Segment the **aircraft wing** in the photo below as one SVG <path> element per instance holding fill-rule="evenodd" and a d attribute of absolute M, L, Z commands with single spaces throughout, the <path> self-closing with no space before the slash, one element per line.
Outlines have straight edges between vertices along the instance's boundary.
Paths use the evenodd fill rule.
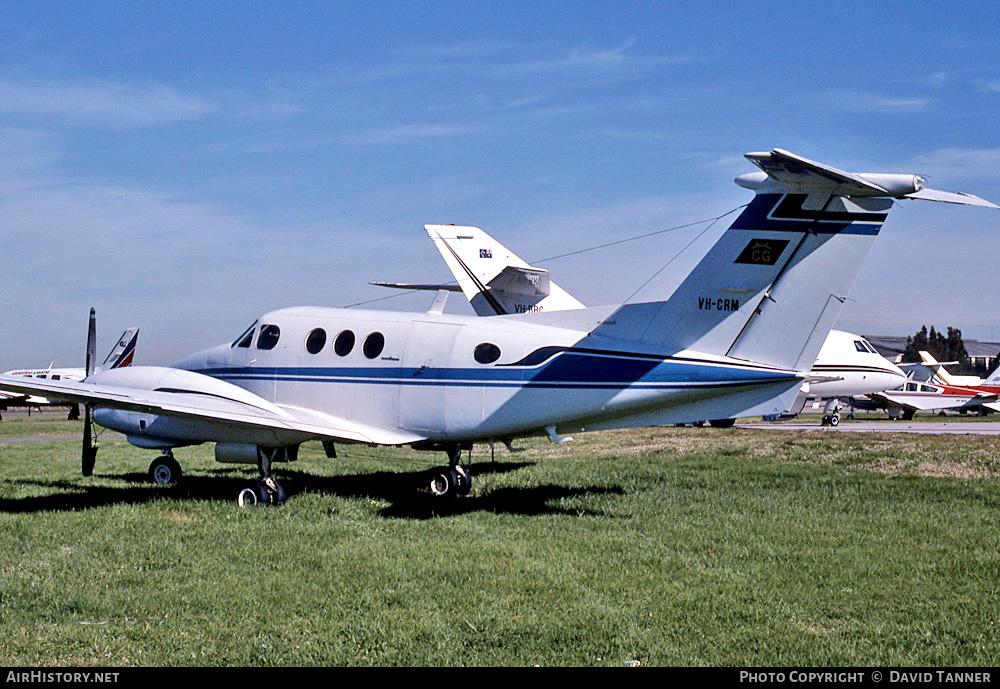
<path fill-rule="evenodd" d="M 400 430 L 372 427 L 311 410 L 276 405 L 233 385 L 192 372 L 158 367 L 133 367 L 94 375 L 89 379 L 108 378 L 107 373 L 134 372 L 145 375 L 147 381 L 152 371 L 161 384 L 147 388 L 94 382 L 54 381 L 0 375 L 0 391 L 23 395 L 42 395 L 49 399 L 182 419 L 206 423 L 209 430 L 213 427 L 242 430 L 252 434 L 288 439 L 289 443 L 315 438 L 374 444 L 399 445 L 424 440 L 424 436 Z"/>
<path fill-rule="evenodd" d="M 23 402 L 27 399 L 27 395 L 7 392 L 0 392 L 0 404 L 14 404 Z"/>

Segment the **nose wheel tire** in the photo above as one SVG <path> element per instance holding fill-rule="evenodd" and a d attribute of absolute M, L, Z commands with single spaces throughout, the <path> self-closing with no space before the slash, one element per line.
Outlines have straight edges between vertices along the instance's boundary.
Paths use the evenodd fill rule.
<path fill-rule="evenodd" d="M 237 504 L 241 507 L 250 507 L 259 505 L 268 506 L 278 506 L 286 502 L 286 494 L 281 484 L 270 477 L 256 481 L 251 485 L 241 490 L 237 497 Z"/>
<path fill-rule="evenodd" d="M 431 494 L 437 497 L 468 495 L 471 490 L 471 476 L 464 467 L 457 465 L 453 467 L 443 468 L 435 471 L 432 475 L 428 486 Z"/>

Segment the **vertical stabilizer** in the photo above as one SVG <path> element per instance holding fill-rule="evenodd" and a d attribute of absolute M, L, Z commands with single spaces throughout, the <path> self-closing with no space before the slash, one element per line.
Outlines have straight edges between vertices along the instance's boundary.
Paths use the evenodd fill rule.
<path fill-rule="evenodd" d="M 1000 386 L 1000 360 L 997 366 L 989 375 L 983 382 L 984 385 L 995 386 Z"/>
<path fill-rule="evenodd" d="M 106 370 L 128 366 L 132 364 L 138 337 L 139 328 L 130 328 L 124 331 L 102 364 L 101 370 Z"/>

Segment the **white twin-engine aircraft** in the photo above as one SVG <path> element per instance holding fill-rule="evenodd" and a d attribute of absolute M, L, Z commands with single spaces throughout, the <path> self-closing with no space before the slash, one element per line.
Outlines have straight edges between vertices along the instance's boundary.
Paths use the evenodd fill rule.
<path fill-rule="evenodd" d="M 756 192 L 751 202 L 667 301 L 479 318 L 432 311 L 418 314 L 298 306 L 266 313 L 234 341 L 193 354 L 167 367 L 133 367 L 92 374 L 81 383 L 0 377 L 0 389 L 74 401 L 95 407 L 94 421 L 125 434 L 134 445 L 163 449 L 214 441 L 219 461 L 256 461 L 263 479 L 240 493 L 240 502 L 280 503 L 285 493 L 270 475 L 271 461 L 294 458 L 299 444 L 308 440 L 411 446 L 448 452 L 450 464 L 434 475 L 429 487 L 437 495 L 468 492 L 471 478 L 459 462 L 462 448 L 471 444 L 544 433 L 557 442 L 564 433 L 779 413 L 790 408 L 832 325 L 861 264 L 896 198 L 916 198 L 999 208 L 975 196 L 928 190 L 916 175 L 849 174 L 778 149 L 745 156 L 762 171 L 737 178 L 738 184 Z"/>

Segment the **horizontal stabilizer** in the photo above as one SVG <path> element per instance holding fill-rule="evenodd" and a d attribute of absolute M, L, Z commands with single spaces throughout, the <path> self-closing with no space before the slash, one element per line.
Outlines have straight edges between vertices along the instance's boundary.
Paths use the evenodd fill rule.
<path fill-rule="evenodd" d="M 370 282 L 371 285 L 404 290 L 429 291 L 437 291 L 462 292 L 461 287 L 456 284 L 417 284 L 401 283 L 379 282 Z"/>
<path fill-rule="evenodd" d="M 915 174 L 883 173 L 851 173 L 798 156 L 785 150 L 777 148 L 768 153 L 749 153 L 744 156 L 763 171 L 739 176 L 735 180 L 737 184 L 760 193 L 771 191 L 812 193 L 821 192 L 834 196 L 907 198 L 992 208 L 1000 210 L 999 206 L 974 195 L 961 192 L 948 192 L 927 188 L 925 178 Z"/>
<path fill-rule="evenodd" d="M 887 193 L 886 189 L 858 175 L 845 172 L 833 167 L 810 160 L 781 149 L 777 148 L 769 153 L 749 153 L 744 156 L 764 172 L 767 179 L 778 183 L 787 189 L 793 187 L 802 189 L 819 187 L 832 188 L 834 194 L 844 196 L 883 196 Z M 760 179 L 760 176 L 744 175 L 737 179 L 737 183 L 742 185 L 739 180 Z"/>
<path fill-rule="evenodd" d="M 974 195 L 961 192 L 947 192 L 925 188 L 920 190 L 906 195 L 907 198 L 935 201 L 956 204 L 986 207 L 1000 210 L 999 206 Z"/>
<path fill-rule="evenodd" d="M 550 285 L 549 272 L 543 269 L 512 266 L 506 266 L 499 274 L 487 283 L 487 288 L 493 290 L 500 291 L 510 295 L 547 297 L 550 293 Z"/>

